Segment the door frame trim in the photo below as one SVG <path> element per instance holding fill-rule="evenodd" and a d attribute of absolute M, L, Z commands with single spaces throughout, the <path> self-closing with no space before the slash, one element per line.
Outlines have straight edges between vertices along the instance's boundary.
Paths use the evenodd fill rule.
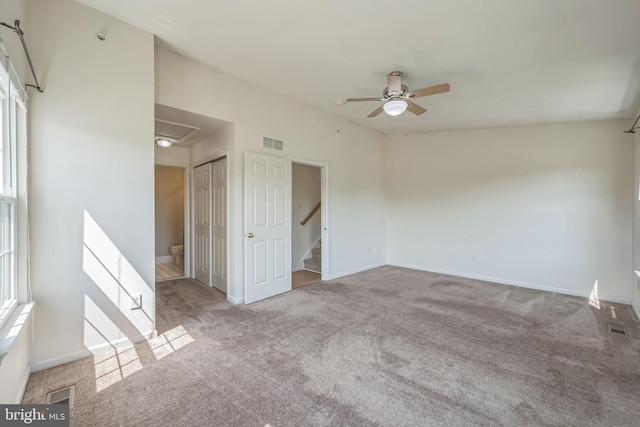
<path fill-rule="evenodd" d="M 320 168 L 321 176 L 321 207 L 320 209 L 321 217 L 321 278 L 323 281 L 327 280 L 331 277 L 330 272 L 330 226 L 330 206 L 329 177 L 329 166 L 327 163 L 294 157 L 286 157 L 293 163 L 316 167 Z"/>
<path fill-rule="evenodd" d="M 191 180 L 190 165 L 188 164 L 177 162 L 154 162 L 154 166 L 161 166 L 178 167 L 184 169 L 184 198 L 183 202 L 184 206 L 184 223 L 183 225 L 185 232 L 183 232 L 183 244 L 184 250 L 183 259 L 184 277 L 191 277 L 192 273 L 191 264 L 191 232 L 189 232 L 191 225 Z"/>

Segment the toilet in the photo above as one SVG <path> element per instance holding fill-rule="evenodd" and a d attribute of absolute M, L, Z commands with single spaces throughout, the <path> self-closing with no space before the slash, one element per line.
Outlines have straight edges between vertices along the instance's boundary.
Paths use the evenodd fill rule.
<path fill-rule="evenodd" d="M 184 246 L 182 245 L 175 245 L 170 247 L 170 253 L 175 256 L 175 264 L 180 265 L 184 264 L 183 263 Z"/>

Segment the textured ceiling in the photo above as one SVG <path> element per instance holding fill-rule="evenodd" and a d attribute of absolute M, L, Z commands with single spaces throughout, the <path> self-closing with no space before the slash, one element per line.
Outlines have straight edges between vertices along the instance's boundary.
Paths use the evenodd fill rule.
<path fill-rule="evenodd" d="M 622 118 L 631 118 L 640 106 L 640 0 L 397 0 L 393 2 L 377 0 L 268 1 L 192 0 L 80 0 L 80 2 L 155 34 L 160 45 L 225 72 L 382 132 L 414 132 Z M 429 111 L 418 118 L 409 113 L 394 118 L 383 114 L 370 120 L 365 116 L 379 106 L 378 102 L 337 105 L 336 100 L 352 97 L 379 97 L 386 85 L 386 74 L 394 69 L 407 73 L 403 82 L 410 90 L 447 82 L 451 84 L 451 92 L 418 99 L 417 103 Z"/>

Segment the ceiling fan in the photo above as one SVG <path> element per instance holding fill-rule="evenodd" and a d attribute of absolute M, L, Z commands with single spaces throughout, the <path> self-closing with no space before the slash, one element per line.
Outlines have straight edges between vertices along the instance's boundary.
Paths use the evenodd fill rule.
<path fill-rule="evenodd" d="M 412 99 L 442 93 L 450 91 L 450 85 L 446 83 L 409 92 L 408 87 L 402 84 L 401 80 L 404 73 L 397 71 L 392 71 L 387 76 L 388 87 L 384 89 L 382 98 L 347 98 L 345 102 L 384 101 L 385 103 L 367 116 L 370 118 L 375 117 L 384 111 L 389 115 L 395 116 L 401 114 L 407 109 L 415 115 L 420 115 L 428 111 L 410 100 Z"/>

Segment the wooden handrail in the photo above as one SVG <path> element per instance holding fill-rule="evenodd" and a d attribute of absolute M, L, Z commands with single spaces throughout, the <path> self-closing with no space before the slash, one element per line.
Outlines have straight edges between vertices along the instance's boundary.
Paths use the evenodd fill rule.
<path fill-rule="evenodd" d="M 299 223 L 304 226 L 316 212 L 317 212 L 321 205 L 321 202 L 318 202 L 318 203 L 306 217 L 306 218 L 302 221 Z"/>

